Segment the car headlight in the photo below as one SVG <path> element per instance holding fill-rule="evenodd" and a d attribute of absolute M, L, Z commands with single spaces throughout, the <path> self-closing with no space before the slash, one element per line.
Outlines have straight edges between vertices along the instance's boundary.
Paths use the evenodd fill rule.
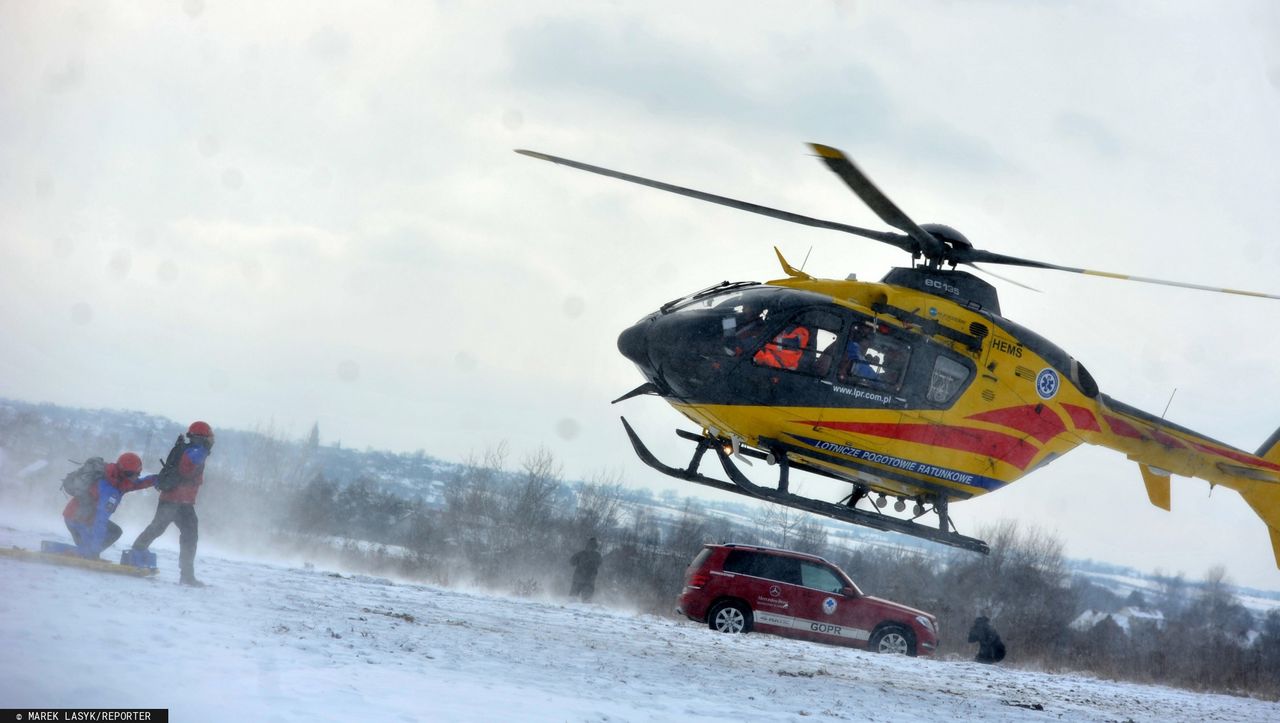
<path fill-rule="evenodd" d="M 935 635 L 937 635 L 937 628 L 932 620 L 924 616 L 916 616 L 915 619 L 921 626 Z"/>

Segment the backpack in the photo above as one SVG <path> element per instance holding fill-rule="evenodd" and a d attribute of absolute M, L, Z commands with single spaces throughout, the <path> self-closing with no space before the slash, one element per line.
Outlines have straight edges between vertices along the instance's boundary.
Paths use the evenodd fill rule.
<path fill-rule="evenodd" d="M 154 487 L 162 492 L 171 490 L 178 486 L 182 480 L 179 474 L 179 468 L 182 457 L 188 446 L 184 438 L 180 433 L 166 459 L 162 461 L 162 469 L 157 475 Z"/>
<path fill-rule="evenodd" d="M 66 475 L 62 480 L 61 489 L 72 497 L 78 497 L 87 494 L 89 490 L 97 481 L 105 476 L 106 463 L 102 457 L 92 457 L 83 462 L 79 467 Z M 68 460 L 75 464 L 74 460 Z"/>

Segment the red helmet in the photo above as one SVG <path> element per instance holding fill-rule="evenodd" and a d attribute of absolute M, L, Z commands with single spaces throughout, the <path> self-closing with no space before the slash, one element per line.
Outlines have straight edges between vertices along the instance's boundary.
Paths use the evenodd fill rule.
<path fill-rule="evenodd" d="M 130 452 L 126 452 L 119 456 L 116 463 L 116 468 L 118 473 L 126 473 L 139 474 L 142 470 L 142 460 L 137 454 Z"/>
<path fill-rule="evenodd" d="M 203 421 L 198 421 L 191 423 L 186 434 L 191 435 L 210 437 L 214 437 L 213 432 L 209 424 Z"/>

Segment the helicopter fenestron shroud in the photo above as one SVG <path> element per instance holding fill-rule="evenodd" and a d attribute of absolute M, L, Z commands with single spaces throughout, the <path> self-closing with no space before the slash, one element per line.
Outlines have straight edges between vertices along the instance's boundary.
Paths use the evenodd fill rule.
<path fill-rule="evenodd" d="M 916 224 L 891 201 L 839 150 L 815 144 L 810 147 L 882 220 L 903 233 L 883 232 L 796 214 L 531 151 L 516 152 L 563 165 L 795 223 L 841 231 L 893 245 L 913 255 L 913 267 L 894 269 L 879 283 L 814 278 L 782 262 L 787 278 L 763 283 L 722 284 L 661 307 L 619 336 L 619 350 L 638 365 L 648 381 L 618 401 L 644 392 L 658 394 L 703 428 L 701 434 L 679 432 L 698 446 L 686 468 L 668 467 L 651 455 L 624 419 L 626 430 L 642 460 L 666 474 L 860 524 L 909 534 L 983 552 L 986 544 L 955 532 L 946 504 L 998 489 L 1084 443 L 1116 448 L 1138 463 L 1151 503 L 1169 510 L 1171 475 L 1195 477 L 1238 491 L 1267 525 L 1280 566 L 1280 429 L 1252 455 L 1103 395 L 1081 364 L 1043 337 L 1001 316 L 994 287 L 954 267 L 982 263 L 1038 268 L 1275 299 L 1274 295 L 1061 266 L 977 249 L 957 230 L 938 224 Z M 720 352 L 743 307 L 738 298 L 754 303 L 767 296 L 775 306 L 764 348 L 780 341 L 788 316 L 816 307 L 854 321 L 838 331 L 841 350 L 856 331 L 873 330 L 914 350 L 896 387 L 879 380 L 843 379 L 831 369 L 780 370 L 764 367 L 749 353 L 739 359 Z M 788 491 L 787 471 L 792 467 L 852 483 L 854 492 L 837 504 L 803 497 Z M 754 485 L 732 462 L 744 457 L 767 459 L 781 467 L 777 489 Z M 945 400 L 933 396 L 943 365 L 967 375 Z M 730 481 L 713 480 L 697 471 L 706 450 L 715 451 Z M 906 520 L 883 513 L 884 495 L 915 502 L 914 516 Z M 939 515 L 936 528 L 916 522 L 927 508 Z M 824 353 L 815 348 L 796 351 L 803 360 L 820 361 Z M 870 510 L 856 506 L 875 493 L 881 500 Z"/>

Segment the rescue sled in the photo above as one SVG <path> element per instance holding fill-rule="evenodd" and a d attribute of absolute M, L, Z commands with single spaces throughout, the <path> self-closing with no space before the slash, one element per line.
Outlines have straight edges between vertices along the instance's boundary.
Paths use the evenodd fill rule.
<path fill-rule="evenodd" d="M 42 541 L 40 551 L 28 550 L 16 547 L 0 548 L 0 557 L 50 564 L 67 566 L 138 577 L 147 577 L 155 575 L 158 571 L 155 565 L 155 554 L 148 552 L 144 553 L 127 550 L 123 551 L 120 564 L 98 559 L 87 559 L 76 554 L 75 546 L 60 542 Z"/>

